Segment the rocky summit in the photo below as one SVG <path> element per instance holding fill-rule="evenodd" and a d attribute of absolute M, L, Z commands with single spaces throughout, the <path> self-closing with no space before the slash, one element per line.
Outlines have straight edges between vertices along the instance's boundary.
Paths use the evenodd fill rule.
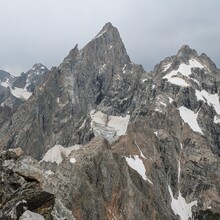
<path fill-rule="evenodd" d="M 148 74 L 141 65 L 134 64 L 130 59 L 118 31 L 111 23 L 107 23 L 97 35 L 83 48 L 74 47 L 60 65 L 49 70 L 41 64 L 34 65 L 33 69 L 15 79 L 8 73 L 0 72 L 0 91 L 2 99 L 0 110 L 0 167 L 1 171 L 0 212 L 0 219 L 40 219 L 71 220 L 76 219 L 113 220 L 142 220 L 179 219 L 184 220 L 195 219 L 199 220 L 220 219 L 220 105 L 219 101 L 220 87 L 220 71 L 206 54 L 200 54 L 186 45 L 180 48 L 176 55 L 164 59 Z"/>

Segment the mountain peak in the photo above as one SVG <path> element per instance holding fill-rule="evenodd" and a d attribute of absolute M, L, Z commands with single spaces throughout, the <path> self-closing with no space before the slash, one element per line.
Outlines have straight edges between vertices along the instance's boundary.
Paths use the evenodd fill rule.
<path fill-rule="evenodd" d="M 82 49 L 82 53 L 84 57 L 84 58 L 88 59 L 93 63 L 97 63 L 100 59 L 105 62 L 111 61 L 113 64 L 120 63 L 121 65 L 125 65 L 123 64 L 131 61 L 130 60 L 123 42 L 120 36 L 120 34 L 117 28 L 113 26 L 109 21 L 108 23 L 106 23 L 98 34 Z"/>
<path fill-rule="evenodd" d="M 180 49 L 177 54 L 177 57 L 180 58 L 183 62 L 187 62 L 188 61 L 192 58 L 198 57 L 198 54 L 196 50 L 192 49 L 187 45 L 183 45 Z"/>
<path fill-rule="evenodd" d="M 104 26 L 103 29 L 107 29 L 113 27 L 112 23 L 111 22 L 107 22 Z"/>
<path fill-rule="evenodd" d="M 113 36 L 117 36 L 115 35 L 119 36 L 119 33 L 116 27 L 115 27 L 109 22 L 105 24 L 101 30 L 95 37 L 93 40 L 98 38 L 102 36 L 111 36 L 109 35 Z M 115 34 L 110 34 L 113 33 Z"/>

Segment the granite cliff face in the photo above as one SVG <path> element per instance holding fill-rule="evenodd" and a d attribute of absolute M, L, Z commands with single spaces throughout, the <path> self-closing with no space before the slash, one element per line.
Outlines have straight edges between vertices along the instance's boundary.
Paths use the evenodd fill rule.
<path fill-rule="evenodd" d="M 220 111 L 219 94 L 220 71 L 206 54 L 198 55 L 196 51 L 184 45 L 176 55 L 167 58 L 159 63 L 151 73 L 147 73 L 142 67 L 131 62 L 117 29 L 108 22 L 99 33 L 83 48 L 79 50 L 77 45 L 57 68 L 43 74 L 41 79 L 36 78 L 33 91 L 31 86 L 24 85 L 28 78 L 27 76 L 13 82 L 13 88 L 27 88 L 28 92 L 33 92 L 29 99 L 22 103 L 17 111 L 2 122 L 0 129 L 0 147 L 5 149 L 21 147 L 27 154 L 41 162 L 37 163 L 32 159 L 27 160 L 25 156 L 20 160 L 26 162 L 26 167 L 36 167 L 40 172 L 38 181 L 43 190 L 56 197 L 51 215 L 53 219 L 184 219 L 220 219 L 220 168 L 219 164 L 220 146 Z M 20 166 L 17 162 L 16 166 L 18 170 Z"/>

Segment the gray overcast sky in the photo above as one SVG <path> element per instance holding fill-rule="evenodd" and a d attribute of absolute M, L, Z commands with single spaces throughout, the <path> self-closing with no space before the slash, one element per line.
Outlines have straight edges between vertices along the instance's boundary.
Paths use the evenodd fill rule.
<path fill-rule="evenodd" d="M 71 49 L 78 43 L 80 48 L 88 42 L 99 32 L 106 22 L 110 21 L 118 29 L 125 44 L 127 51 L 133 62 L 143 65 L 146 70 L 152 70 L 157 63 L 166 57 L 175 54 L 182 45 L 186 44 L 195 49 L 200 53 L 204 52 L 220 67 L 220 15 L 219 11 L 220 7 L 220 0 L 107 0 L 26 0 L 0 0 L 0 68 L 10 72 L 13 74 L 18 74 L 31 68 L 33 64 L 40 62 L 50 68 L 53 66 L 58 66 Z"/>

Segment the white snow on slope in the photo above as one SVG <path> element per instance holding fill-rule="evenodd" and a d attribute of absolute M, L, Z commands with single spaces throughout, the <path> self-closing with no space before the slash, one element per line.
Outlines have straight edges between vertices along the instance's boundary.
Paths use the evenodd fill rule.
<path fill-rule="evenodd" d="M 50 163 L 57 162 L 55 163 L 60 164 L 66 156 L 67 158 L 71 152 L 71 151 L 79 149 L 79 145 L 75 145 L 71 147 L 65 148 L 60 145 L 55 145 L 55 146 L 48 150 L 44 156 L 42 160 L 43 161 L 48 162 L 52 162 Z"/>
<path fill-rule="evenodd" d="M 170 103 L 174 102 L 173 101 L 173 99 L 169 97 L 168 96 L 169 102 Z"/>
<path fill-rule="evenodd" d="M 8 79 L 4 82 L 0 81 L 0 85 L 7 88 L 8 87 L 10 86 L 9 79 Z"/>
<path fill-rule="evenodd" d="M 160 100 L 160 104 L 161 104 L 166 107 L 166 103 L 165 103 L 161 101 Z"/>
<path fill-rule="evenodd" d="M 168 63 L 168 64 L 164 66 L 164 68 L 163 72 L 164 72 L 169 69 L 172 63 Z"/>
<path fill-rule="evenodd" d="M 146 79 L 142 79 L 141 82 L 143 83 L 149 80 L 149 78 L 144 78 Z"/>
<path fill-rule="evenodd" d="M 130 115 L 126 115 L 125 117 L 117 116 L 108 116 L 108 115 L 103 113 L 100 111 L 95 112 L 95 110 L 94 110 L 90 112 L 91 122 L 91 126 L 94 132 L 95 136 L 107 138 L 105 139 L 110 140 L 116 136 L 120 136 L 126 134 L 127 130 L 128 122 L 129 124 Z"/>
<path fill-rule="evenodd" d="M 107 30 L 108 29 L 104 30 L 93 39 L 96 39 L 103 35 Z"/>
<path fill-rule="evenodd" d="M 45 170 L 43 173 L 46 178 L 50 177 L 49 176 L 54 174 L 54 172 L 50 170 Z"/>
<path fill-rule="evenodd" d="M 41 215 L 37 213 L 32 212 L 28 210 L 26 210 L 19 219 L 20 220 L 45 220 L 45 218 Z"/>
<path fill-rule="evenodd" d="M 158 138 L 158 130 L 154 132 L 153 132 Z"/>
<path fill-rule="evenodd" d="M 146 170 L 143 162 L 139 157 L 138 155 L 134 155 L 134 158 L 130 157 L 132 156 L 128 157 L 125 157 L 125 158 L 127 162 L 130 167 L 138 172 L 142 177 L 142 178 L 152 184 L 153 184 L 148 178 L 146 175 Z"/>
<path fill-rule="evenodd" d="M 180 113 L 180 115 L 184 122 L 188 124 L 191 128 L 193 131 L 198 132 L 202 134 L 203 134 L 203 133 L 197 122 L 197 118 L 198 112 L 195 114 L 194 112 L 183 106 L 182 106 L 178 108 Z"/>
<path fill-rule="evenodd" d="M 124 116 L 126 117 L 116 116 L 109 116 L 109 120 L 107 124 L 107 126 L 111 127 L 115 129 L 117 133 L 117 136 L 120 136 L 126 134 L 128 124 L 130 117 L 129 115 Z"/>
<path fill-rule="evenodd" d="M 214 119 L 214 123 L 220 123 L 220 118 L 217 116 L 215 116 Z"/>
<path fill-rule="evenodd" d="M 218 94 L 211 94 L 204 90 L 200 91 L 196 90 L 196 94 L 197 100 L 201 100 L 208 103 L 208 105 L 213 106 L 217 114 L 220 114 L 220 107 L 219 98 Z"/>
<path fill-rule="evenodd" d="M 189 84 L 183 79 L 179 77 L 178 78 L 178 73 L 179 73 L 188 78 L 191 74 L 191 68 L 204 68 L 204 66 L 196 60 L 193 60 L 193 59 L 189 61 L 189 65 L 185 64 L 186 63 L 181 64 L 177 70 L 174 70 L 164 76 L 163 79 L 166 79 L 173 84 L 179 85 L 185 87 L 189 86 Z"/>
<path fill-rule="evenodd" d="M 73 156 L 71 159 L 70 157 L 70 162 L 74 164 L 76 161 L 76 160 Z"/>
<path fill-rule="evenodd" d="M 172 77 L 174 78 L 170 78 L 167 80 L 173 84 L 178 85 L 184 87 L 188 87 L 189 85 L 185 80 L 177 77 Z"/>
<path fill-rule="evenodd" d="M 187 219 L 192 218 L 192 212 L 191 210 L 192 206 L 196 205 L 197 207 L 197 201 L 194 201 L 188 204 L 186 203 L 185 198 L 182 197 L 181 193 L 180 191 L 178 197 L 176 200 L 173 196 L 173 194 L 170 186 L 168 184 L 168 189 L 171 197 L 172 199 L 171 203 L 171 207 L 175 214 L 180 216 L 180 219 L 183 220 L 189 220 Z"/>
<path fill-rule="evenodd" d="M 135 140 L 135 144 L 137 148 L 138 148 L 140 152 L 140 156 L 144 158 L 145 159 L 147 159 L 143 154 L 139 146 Z"/>
<path fill-rule="evenodd" d="M 122 69 L 122 72 L 125 73 L 126 73 L 125 69 L 127 65 L 126 63 Z"/>
<path fill-rule="evenodd" d="M 11 90 L 12 95 L 18 98 L 21 98 L 27 100 L 32 94 L 32 93 L 27 91 L 26 89 L 14 87 L 16 88 L 12 89 Z"/>

